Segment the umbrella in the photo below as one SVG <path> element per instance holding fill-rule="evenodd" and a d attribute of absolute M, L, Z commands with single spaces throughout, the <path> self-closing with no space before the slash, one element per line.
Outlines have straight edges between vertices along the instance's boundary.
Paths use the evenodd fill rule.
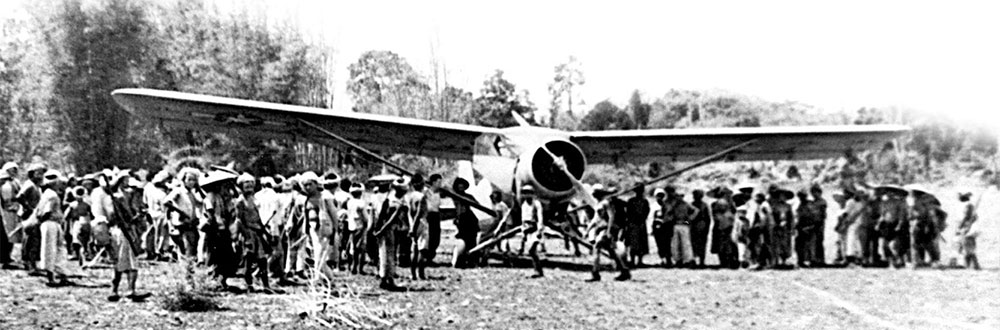
<path fill-rule="evenodd" d="M 877 195 L 888 194 L 894 194 L 898 196 L 903 197 L 907 196 L 910 193 L 905 189 L 897 185 L 881 185 L 874 188 Z"/>

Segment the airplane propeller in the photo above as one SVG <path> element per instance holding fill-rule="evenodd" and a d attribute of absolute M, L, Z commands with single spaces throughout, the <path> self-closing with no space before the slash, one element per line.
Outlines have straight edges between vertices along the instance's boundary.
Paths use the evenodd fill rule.
<path fill-rule="evenodd" d="M 585 204 L 590 206 L 594 209 L 597 209 L 598 202 L 584 186 L 582 182 L 575 177 L 569 170 L 565 160 L 562 156 L 558 156 L 554 153 L 546 146 L 544 144 L 540 147 L 553 159 L 553 165 L 561 171 L 572 183 L 577 197 L 581 198 Z"/>

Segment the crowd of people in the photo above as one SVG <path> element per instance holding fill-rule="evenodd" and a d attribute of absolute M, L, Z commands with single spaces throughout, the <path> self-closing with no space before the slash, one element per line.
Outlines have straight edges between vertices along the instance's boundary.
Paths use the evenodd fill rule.
<path fill-rule="evenodd" d="M 763 192 L 755 192 L 754 186 L 743 186 L 734 191 L 726 187 L 717 187 L 708 191 L 698 189 L 691 191 L 691 200 L 687 201 L 673 187 L 657 188 L 653 193 L 653 200 L 657 205 L 653 218 L 652 233 L 661 265 L 667 267 L 705 267 L 706 253 L 717 254 L 720 267 L 759 269 L 789 267 L 820 267 L 829 265 L 824 246 L 829 206 L 823 195 L 823 190 L 817 185 L 795 192 L 772 185 Z M 937 197 L 921 189 L 906 189 L 895 186 L 853 187 L 833 196 L 843 212 L 835 217 L 836 251 L 832 264 L 846 265 L 902 267 L 909 263 L 916 267 L 940 266 L 942 245 L 947 215 Z M 652 207 L 645 195 L 645 187 L 635 188 L 634 197 L 627 200 L 615 199 L 613 203 L 622 215 L 619 237 L 624 246 L 628 265 L 642 266 L 644 255 L 649 253 L 646 220 Z M 962 204 L 956 246 L 967 267 L 980 269 L 976 253 L 976 238 L 978 231 L 971 229 L 978 218 L 969 191 L 957 196 Z M 706 196 L 714 200 L 710 204 L 704 200 Z"/>
<path fill-rule="evenodd" d="M 373 265 L 381 289 L 398 291 L 396 266 L 409 267 L 412 280 L 425 280 L 427 266 L 433 263 L 441 243 L 442 200 L 450 193 L 473 201 L 467 180 L 456 178 L 447 191 L 441 175 L 375 177 L 359 183 L 333 172 L 258 177 L 216 165 L 208 169 L 185 167 L 173 173 L 109 169 L 80 176 L 67 175 L 41 164 L 30 164 L 22 181 L 18 164 L 9 162 L 0 169 L 0 211 L 6 235 L 0 235 L 0 261 L 4 269 L 21 269 L 46 278 L 49 286 L 67 285 L 75 267 L 105 262 L 114 270 L 110 300 L 121 300 L 120 281 L 125 277 L 127 298 L 140 301 L 150 294 L 137 291 L 140 258 L 170 262 L 183 260 L 209 267 L 222 288 L 229 288 L 228 279 L 242 275 L 248 292 L 275 293 L 272 278 L 279 285 L 330 280 L 335 272 L 365 275 Z M 527 246 L 535 266 L 534 278 L 544 276 L 539 256 L 544 247 L 545 227 L 552 225 L 586 238 L 591 243 L 594 266 L 592 281 L 600 280 L 599 259 L 605 252 L 622 272 L 615 280 L 630 280 L 629 268 L 643 265 L 652 234 L 662 267 L 704 267 L 707 253 L 718 254 L 719 267 L 760 269 L 786 266 L 794 255 L 798 267 L 827 265 L 823 246 L 828 206 L 818 185 L 797 193 L 774 186 L 759 194 L 751 187 L 693 190 L 690 203 L 672 187 L 656 188 L 649 199 L 645 187 L 637 187 L 628 201 L 617 197 L 616 190 L 595 184 L 591 189 L 599 206 L 577 212 L 561 212 L 545 207 L 529 184 L 520 188 L 519 207 L 509 208 L 502 193 L 493 193 L 496 229 L 481 230 L 481 222 L 466 203 L 455 202 L 456 242 L 450 264 L 455 267 L 473 267 L 483 262 L 483 256 L 469 251 L 491 233 L 514 229 L 523 234 L 521 251 Z M 838 201 L 844 211 L 836 218 L 837 263 L 865 265 L 928 265 L 940 262 L 940 239 L 946 223 L 940 202 L 931 193 L 890 187 L 846 189 Z M 975 233 L 970 230 L 977 217 L 968 192 L 959 196 L 964 206 L 958 234 L 967 266 L 979 269 L 975 253 Z M 16 245 L 20 247 L 20 261 L 11 258 Z M 652 233 L 647 232 L 647 217 L 653 218 Z"/>

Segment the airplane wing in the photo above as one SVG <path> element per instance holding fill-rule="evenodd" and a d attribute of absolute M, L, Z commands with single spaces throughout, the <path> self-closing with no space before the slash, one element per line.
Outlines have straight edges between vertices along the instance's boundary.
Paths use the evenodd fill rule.
<path fill-rule="evenodd" d="M 305 120 L 314 123 L 366 148 L 388 153 L 404 153 L 459 160 L 472 160 L 476 138 L 485 133 L 500 133 L 497 129 L 486 127 L 432 121 L 272 103 L 169 91 L 146 89 L 119 89 L 112 93 L 114 99 L 132 114 L 158 121 L 164 125 L 208 132 L 226 132 L 236 137 L 257 136 L 267 138 L 303 139 L 324 142 L 337 142 L 298 121 Z"/>
<path fill-rule="evenodd" d="M 629 130 L 571 132 L 571 140 L 581 146 L 589 163 L 609 163 L 626 162 L 635 163 L 653 161 L 679 162 L 694 161 L 748 141 L 755 141 L 723 158 L 732 161 L 780 160 L 799 160 L 838 157 L 851 152 L 883 147 L 886 143 L 910 130 L 907 126 L 893 125 L 859 125 L 855 126 L 819 126 L 720 128 Z"/>

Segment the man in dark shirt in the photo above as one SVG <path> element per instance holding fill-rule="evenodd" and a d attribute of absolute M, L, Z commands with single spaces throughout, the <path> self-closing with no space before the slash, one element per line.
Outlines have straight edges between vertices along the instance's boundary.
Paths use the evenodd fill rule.
<path fill-rule="evenodd" d="M 690 231 L 692 249 L 695 259 L 699 267 L 705 266 L 706 247 L 709 231 L 711 212 L 708 204 L 703 201 L 704 193 L 701 189 L 692 191 L 693 201 L 691 205 L 697 212 L 690 225 L 691 227 Z"/>

